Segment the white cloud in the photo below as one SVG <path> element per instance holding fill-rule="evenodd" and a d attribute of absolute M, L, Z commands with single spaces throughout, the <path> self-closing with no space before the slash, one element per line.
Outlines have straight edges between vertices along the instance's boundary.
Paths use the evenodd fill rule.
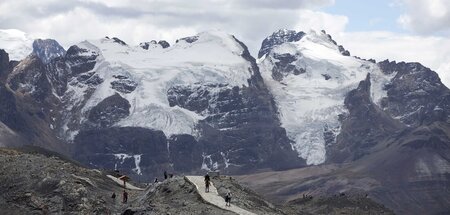
<path fill-rule="evenodd" d="M 430 68 L 438 73 L 443 83 L 448 87 L 450 87 L 450 38 L 447 38 L 435 36 L 414 36 L 389 32 L 356 32 L 350 33 L 348 32 L 337 35 L 336 39 L 338 43 L 343 44 L 345 48 L 349 50 L 353 55 L 368 59 L 371 58 L 375 59 L 379 61 L 387 59 L 392 60 L 410 62 L 419 62 L 425 66 Z"/>
<path fill-rule="evenodd" d="M 299 14 L 298 20 L 295 26 L 295 29 L 300 30 L 306 31 L 306 33 L 309 29 L 318 30 L 326 30 L 328 34 L 335 35 L 340 34 L 342 31 L 343 33 L 348 22 L 348 18 L 346 16 L 338 15 L 334 15 L 326 13 L 308 10 L 302 10 Z"/>
<path fill-rule="evenodd" d="M 399 0 L 396 5 L 401 7 L 405 9 L 405 13 L 398 18 L 397 22 L 406 29 L 423 34 L 430 34 L 438 32 L 444 32 L 448 33 L 450 30 L 450 2 L 447 0 Z"/>
<path fill-rule="evenodd" d="M 212 29 L 221 29 L 234 35 L 248 45 L 252 53 L 256 53 L 263 39 L 274 31 L 283 28 L 293 29 L 314 27 L 324 29 L 337 27 L 342 29 L 346 21 L 342 16 L 335 16 L 310 10 L 329 5 L 334 4 L 334 0 L 320 0 L 316 1 L 302 0 L 215 0 L 211 1 L 199 0 L 171 0 L 167 1 L 159 0 L 66 0 L 62 1 L 54 0 L 31 1 L 21 0 L 8 0 L 0 2 L 0 28 L 17 28 L 34 36 L 48 38 L 54 38 L 67 47 L 82 40 L 111 36 L 116 36 L 128 43 L 133 44 L 154 39 L 158 40 L 163 39 L 173 42 L 178 38 L 192 35 L 201 31 Z"/>

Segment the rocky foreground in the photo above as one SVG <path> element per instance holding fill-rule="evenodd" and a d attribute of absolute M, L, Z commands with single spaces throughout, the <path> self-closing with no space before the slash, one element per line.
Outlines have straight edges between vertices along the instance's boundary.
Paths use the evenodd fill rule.
<path fill-rule="evenodd" d="M 206 214 L 235 214 L 206 201 L 201 196 L 197 187 L 184 177 L 177 176 L 159 183 L 148 185 L 146 189 L 140 190 L 126 190 L 129 194 L 129 201 L 125 204 L 121 202 L 122 186 L 107 177 L 107 173 L 97 170 L 85 168 L 57 154 L 32 148 L 16 150 L 0 148 L 0 181 L 0 208 L 3 214 Z M 233 194 L 233 200 L 232 204 L 256 214 L 337 214 L 356 211 L 368 214 L 392 213 L 389 210 L 367 199 L 357 201 L 333 197 L 318 200 L 312 199 L 293 201 L 285 206 L 277 206 L 267 201 L 251 190 L 240 185 L 232 177 L 222 176 L 213 178 L 213 183 L 221 197 L 225 196 L 226 191 L 230 190 Z M 111 198 L 112 193 L 116 193 L 116 199 Z"/>

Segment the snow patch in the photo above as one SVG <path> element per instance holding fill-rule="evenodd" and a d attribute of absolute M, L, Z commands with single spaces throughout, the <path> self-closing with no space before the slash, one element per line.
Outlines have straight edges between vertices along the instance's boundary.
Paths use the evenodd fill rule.
<path fill-rule="evenodd" d="M 132 155 L 127 154 L 123 153 L 119 153 L 117 154 L 112 154 L 114 155 L 116 159 L 120 160 L 120 164 L 124 164 L 125 160 L 133 158 L 134 160 L 135 166 L 136 167 L 132 169 L 136 174 L 141 175 L 142 175 L 141 167 L 140 166 L 141 158 L 142 154 Z M 117 170 L 117 162 L 115 165 L 115 170 Z"/>
<path fill-rule="evenodd" d="M 224 161 L 225 166 L 224 169 L 228 168 L 230 164 L 229 161 L 229 159 L 228 159 L 226 154 L 222 152 L 220 152 L 221 155 Z"/>
<path fill-rule="evenodd" d="M 211 155 L 206 155 L 204 154 L 202 155 L 203 159 L 201 167 L 202 170 L 213 171 L 218 169 L 218 163 L 213 161 L 211 157 Z"/>

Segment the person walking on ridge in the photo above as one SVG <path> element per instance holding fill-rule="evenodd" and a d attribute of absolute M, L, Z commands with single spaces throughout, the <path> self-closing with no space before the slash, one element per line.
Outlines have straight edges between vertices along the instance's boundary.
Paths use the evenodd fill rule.
<path fill-rule="evenodd" d="M 228 190 L 228 191 L 225 197 L 226 206 L 230 207 L 231 205 L 231 200 L 232 194 L 231 196 L 231 191 Z"/>
<path fill-rule="evenodd" d="M 210 182 L 210 177 L 208 173 L 205 175 L 205 180 L 204 178 L 205 184 L 205 192 L 209 192 Z"/>

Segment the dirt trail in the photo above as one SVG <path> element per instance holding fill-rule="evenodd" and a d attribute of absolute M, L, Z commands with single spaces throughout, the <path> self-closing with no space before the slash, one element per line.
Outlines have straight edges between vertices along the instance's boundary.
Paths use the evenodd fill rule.
<path fill-rule="evenodd" d="M 256 215 L 256 214 L 231 204 L 231 206 L 225 206 L 225 202 L 223 198 L 218 194 L 217 190 L 211 181 L 211 183 L 210 188 L 208 193 L 205 192 L 205 188 L 204 177 L 202 176 L 186 176 L 186 177 L 189 181 L 195 185 L 199 193 L 204 200 L 223 209 L 242 215 Z"/>
<path fill-rule="evenodd" d="M 130 190 L 134 190 L 143 191 L 144 189 L 137 187 L 129 183 L 127 183 L 126 186 L 126 188 Z M 111 175 L 107 175 L 108 179 L 109 178 L 118 184 L 122 186 L 123 186 L 123 181 L 122 181 L 119 179 Z"/>

